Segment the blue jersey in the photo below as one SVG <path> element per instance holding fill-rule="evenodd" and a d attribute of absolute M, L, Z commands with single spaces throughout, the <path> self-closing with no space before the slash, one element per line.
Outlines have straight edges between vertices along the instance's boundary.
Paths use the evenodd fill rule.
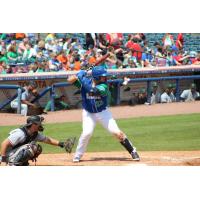
<path fill-rule="evenodd" d="M 98 85 L 94 86 L 93 85 L 92 79 L 85 77 L 78 77 L 80 78 L 76 81 L 74 85 L 75 85 L 81 89 L 82 101 L 82 107 L 86 110 L 91 113 L 97 113 L 102 111 L 105 110 L 108 104 L 108 92 L 109 94 L 108 86 L 106 83 L 102 83 Z"/>

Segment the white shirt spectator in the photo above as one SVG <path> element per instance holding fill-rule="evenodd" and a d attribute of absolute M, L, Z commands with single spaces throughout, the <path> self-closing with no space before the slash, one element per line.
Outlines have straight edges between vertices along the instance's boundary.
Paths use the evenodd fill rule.
<path fill-rule="evenodd" d="M 30 59 L 32 57 L 36 57 L 37 53 L 35 49 L 33 47 L 32 49 L 31 47 L 30 52 L 27 51 L 30 51 L 26 49 L 23 54 L 23 59 L 27 58 Z"/>
<path fill-rule="evenodd" d="M 176 98 L 173 92 L 172 93 L 171 91 L 170 96 L 172 102 L 176 102 Z"/>
<path fill-rule="evenodd" d="M 165 92 L 161 95 L 161 103 L 171 103 L 172 101 L 169 95 Z"/>
<path fill-rule="evenodd" d="M 151 99 L 150 102 L 151 100 L 150 104 L 153 104 L 160 103 L 161 96 L 159 92 L 154 93 L 156 94 L 152 93 L 151 98 Z"/>
<path fill-rule="evenodd" d="M 180 97 L 184 99 L 186 102 L 191 101 L 195 101 L 196 98 L 200 96 L 199 92 L 196 91 L 192 92 L 191 89 L 187 89 L 189 90 L 184 90 L 181 95 Z"/>

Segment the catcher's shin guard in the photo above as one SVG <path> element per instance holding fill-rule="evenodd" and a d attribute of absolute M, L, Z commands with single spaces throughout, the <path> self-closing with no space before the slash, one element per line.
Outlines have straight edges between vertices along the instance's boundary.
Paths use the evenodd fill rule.
<path fill-rule="evenodd" d="M 42 151 L 42 147 L 38 144 L 34 143 L 29 143 L 31 144 L 26 144 L 18 148 L 16 152 L 10 157 L 9 161 L 9 165 L 20 166 L 28 165 L 28 161 L 31 160 L 36 160 L 36 158 L 40 155 Z"/>

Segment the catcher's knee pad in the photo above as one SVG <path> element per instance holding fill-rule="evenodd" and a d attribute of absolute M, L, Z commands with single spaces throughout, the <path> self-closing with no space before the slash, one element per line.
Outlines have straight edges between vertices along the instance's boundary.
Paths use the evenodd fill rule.
<path fill-rule="evenodd" d="M 12 165 L 22 166 L 23 165 L 28 165 L 28 161 L 30 160 L 34 160 L 35 159 L 40 155 L 42 151 L 42 147 L 38 144 L 34 143 L 29 143 L 31 144 L 26 144 L 20 147 L 19 148 L 12 156 L 10 160 L 9 159 L 9 164 Z"/>

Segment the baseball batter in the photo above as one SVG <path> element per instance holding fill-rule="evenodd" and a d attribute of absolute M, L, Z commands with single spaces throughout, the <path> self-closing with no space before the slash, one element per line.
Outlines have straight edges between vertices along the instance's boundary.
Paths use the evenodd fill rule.
<path fill-rule="evenodd" d="M 134 160 L 139 161 L 140 159 L 135 147 L 131 143 L 123 132 L 119 128 L 116 122 L 113 118 L 111 113 L 107 107 L 108 103 L 107 101 L 109 92 L 107 82 L 107 73 L 106 69 L 102 66 L 96 66 L 92 68 L 92 78 L 87 77 L 86 71 L 80 70 L 78 74 L 68 78 L 68 82 L 73 84 L 79 88 L 80 88 L 82 97 L 82 105 L 83 109 L 82 116 L 83 119 L 82 124 L 82 133 L 79 139 L 74 158 L 73 157 L 73 162 L 79 162 L 84 153 L 85 152 L 90 139 L 93 133 L 93 131 L 97 122 L 100 122 L 104 128 L 106 128 L 110 133 L 118 138 L 120 142 L 131 155 Z"/>

